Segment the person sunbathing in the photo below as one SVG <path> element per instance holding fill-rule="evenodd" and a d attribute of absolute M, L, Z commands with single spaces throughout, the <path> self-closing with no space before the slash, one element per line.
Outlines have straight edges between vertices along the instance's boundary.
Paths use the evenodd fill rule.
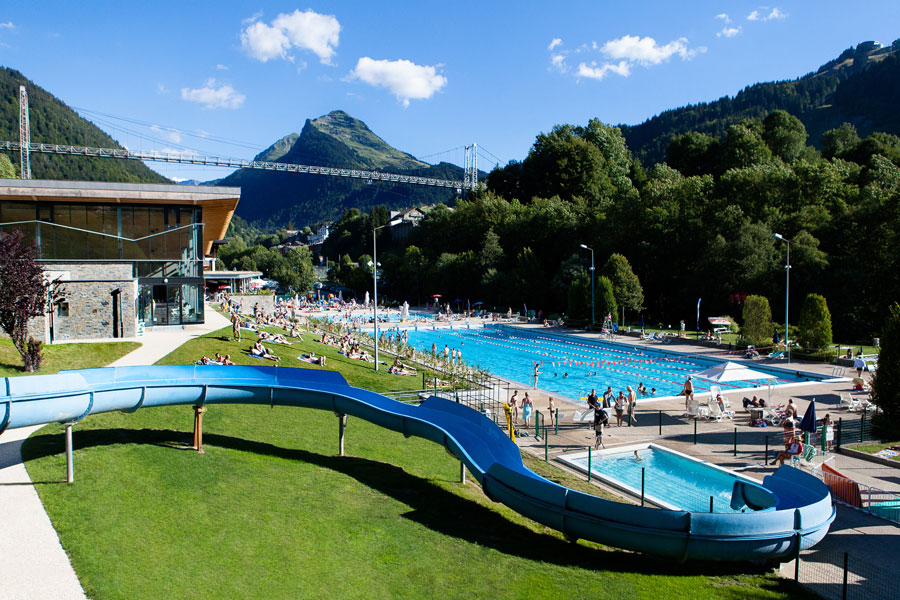
<path fill-rule="evenodd" d="M 257 340 L 253 347 L 250 351 L 250 354 L 254 356 L 279 362 L 280 358 L 270 352 L 262 345 L 261 341 Z"/>
<path fill-rule="evenodd" d="M 235 365 L 235 364 L 232 360 L 231 361 L 230 354 L 226 354 L 223 360 L 223 365 Z"/>
<path fill-rule="evenodd" d="M 316 356 L 314 352 L 310 352 L 309 354 L 303 354 L 298 357 L 299 359 L 312 364 L 316 364 L 321 366 L 325 366 L 326 362 L 326 356 Z"/>
<path fill-rule="evenodd" d="M 292 345 L 290 341 L 289 343 L 282 334 L 266 332 L 267 331 L 260 331 L 259 334 L 260 339 L 263 340 L 281 344 Z"/>
<path fill-rule="evenodd" d="M 785 460 L 790 459 L 801 454 L 803 450 L 803 445 L 797 436 L 792 437 L 787 445 L 786 450 L 777 452 L 778 453 L 770 464 L 774 465 L 775 461 L 779 461 L 780 465 L 783 466 Z"/>

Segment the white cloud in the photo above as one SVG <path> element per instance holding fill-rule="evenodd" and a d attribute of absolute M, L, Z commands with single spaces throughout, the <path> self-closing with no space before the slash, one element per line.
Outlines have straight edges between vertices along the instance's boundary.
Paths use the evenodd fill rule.
<path fill-rule="evenodd" d="M 693 48 L 688 47 L 688 38 L 679 38 L 661 46 L 651 37 L 625 35 L 620 38 L 610 40 L 600 46 L 596 41 L 586 44 L 581 44 L 573 53 L 577 55 L 598 52 L 608 57 L 606 61 L 581 61 L 574 72 L 576 78 L 585 78 L 601 80 L 611 73 L 626 77 L 630 75 L 635 65 L 641 65 L 647 67 L 660 64 L 675 56 L 687 61 L 706 51 L 706 47 L 700 46 Z M 551 49 L 551 70 L 555 69 L 562 73 L 567 73 L 570 69 L 566 62 L 569 52 L 562 50 L 553 54 Z M 555 48 L 554 40 L 549 48 Z"/>
<path fill-rule="evenodd" d="M 286 58 L 290 43 L 284 33 L 278 29 L 261 22 L 255 22 L 248 26 L 241 34 L 242 48 L 252 57 L 262 62 L 275 58 Z"/>
<path fill-rule="evenodd" d="M 552 68 L 564 73 L 568 71 L 568 67 L 566 63 L 566 56 L 563 54 L 552 54 L 551 57 L 551 66 Z"/>
<path fill-rule="evenodd" d="M 621 38 L 609 41 L 601 47 L 601 52 L 613 59 L 622 59 L 641 64 L 645 66 L 660 64 L 675 55 L 679 56 L 684 60 L 690 60 L 698 54 L 706 51 L 706 47 L 700 47 L 693 49 L 687 47 L 688 38 L 680 38 L 661 46 L 652 38 L 648 36 L 644 37 L 626 35 Z"/>
<path fill-rule="evenodd" d="M 721 31 L 716 33 L 716 36 L 719 37 L 731 38 L 736 36 L 742 32 L 742 28 L 740 26 L 736 27 L 731 27 L 725 26 Z"/>
<path fill-rule="evenodd" d="M 351 78 L 355 78 L 374 86 L 386 87 L 407 107 L 410 99 L 427 99 L 447 84 L 447 78 L 439 74 L 436 66 L 417 65 L 407 60 L 376 60 L 369 57 L 361 57 L 356 66 L 349 74 Z"/>
<path fill-rule="evenodd" d="M 160 127 L 156 125 L 151 125 L 150 129 L 155 132 L 160 134 L 166 138 L 169 141 L 176 144 L 181 143 L 182 137 L 180 133 L 174 130 Z"/>
<path fill-rule="evenodd" d="M 723 20 L 725 24 L 731 23 L 731 19 L 726 13 L 716 14 L 715 18 Z"/>
<path fill-rule="evenodd" d="M 229 68 L 229 67 L 223 64 L 217 64 L 216 67 L 217 70 L 228 70 Z"/>
<path fill-rule="evenodd" d="M 547 49 L 548 51 L 552 51 L 558 46 L 562 44 L 562 39 L 560 38 L 554 38 L 548 46 Z"/>
<path fill-rule="evenodd" d="M 181 88 L 181 99 L 188 101 L 203 104 L 205 108 L 226 108 L 235 109 L 240 107 L 243 103 L 246 96 L 237 92 L 231 85 L 222 85 L 217 88 L 215 79 L 211 78 L 206 81 L 205 87 L 195 89 Z"/>
<path fill-rule="evenodd" d="M 616 64 L 608 63 L 598 66 L 596 62 L 593 62 L 589 65 L 583 62 L 578 65 L 576 75 L 580 78 L 587 78 L 601 80 L 605 78 L 607 74 L 611 72 L 627 78 L 631 72 L 631 68 L 628 62 L 624 60 Z"/>
<path fill-rule="evenodd" d="M 748 20 L 753 21 L 765 21 L 785 19 L 789 16 L 776 7 L 774 8 L 767 14 L 758 10 L 753 10 L 747 17 Z"/>
<path fill-rule="evenodd" d="M 7 29 L 11 30 L 16 28 L 16 26 L 10 21 L 4 23 L 0 23 L 0 29 Z"/>
<path fill-rule="evenodd" d="M 168 94 L 169 92 L 168 88 L 162 83 L 157 83 L 157 89 L 158 93 L 163 94 Z"/>
<path fill-rule="evenodd" d="M 294 57 L 288 53 L 293 47 L 310 51 L 319 57 L 321 63 L 329 65 L 338 45 L 341 26 L 335 16 L 319 14 L 310 9 L 302 12 L 298 9 L 291 13 L 281 13 L 269 24 L 258 21 L 251 22 L 241 33 L 242 47 L 247 54 L 262 62 L 277 58 L 293 61 Z"/>

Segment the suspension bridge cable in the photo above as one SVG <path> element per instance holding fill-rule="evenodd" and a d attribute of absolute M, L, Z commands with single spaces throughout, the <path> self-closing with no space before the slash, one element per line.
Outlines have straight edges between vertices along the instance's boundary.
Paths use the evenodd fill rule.
<path fill-rule="evenodd" d="M 215 136 L 198 134 L 171 127 L 159 125 L 137 119 L 119 116 L 79 107 L 71 107 L 80 112 L 88 114 L 96 115 L 147 127 L 155 127 L 163 131 L 167 131 L 195 138 L 213 141 L 246 148 L 258 151 L 262 150 L 259 144 Z"/>
<path fill-rule="evenodd" d="M 420 160 L 440 155 L 448 154 L 452 152 L 460 150 L 464 148 L 464 146 L 460 146 L 455 148 L 427 155 L 415 157 Z"/>
<path fill-rule="evenodd" d="M 495 155 L 481 145 L 478 145 L 478 150 L 484 152 L 495 159 L 498 164 L 504 162 L 500 158 Z"/>

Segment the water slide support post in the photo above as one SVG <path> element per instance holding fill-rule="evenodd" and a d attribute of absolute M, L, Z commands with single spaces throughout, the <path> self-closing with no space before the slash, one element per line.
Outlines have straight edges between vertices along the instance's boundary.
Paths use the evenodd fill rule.
<path fill-rule="evenodd" d="M 198 454 L 204 454 L 204 451 L 202 447 L 202 418 L 203 414 L 206 410 L 206 408 L 202 406 L 194 406 L 194 425 L 193 448 L 197 450 Z"/>
<path fill-rule="evenodd" d="M 67 483 L 70 484 L 74 483 L 74 471 L 73 448 L 72 431 L 73 423 L 70 422 L 65 424 L 65 443 L 66 457 L 67 479 Z"/>
<path fill-rule="evenodd" d="M 343 414 L 338 414 L 339 430 L 339 456 L 344 456 L 344 441 L 345 431 L 347 420 L 347 415 Z"/>

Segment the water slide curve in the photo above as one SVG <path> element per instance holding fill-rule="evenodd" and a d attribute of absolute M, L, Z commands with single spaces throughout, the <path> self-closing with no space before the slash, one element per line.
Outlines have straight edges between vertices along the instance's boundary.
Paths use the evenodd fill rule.
<path fill-rule="evenodd" d="M 812 546 L 826 534 L 835 515 L 829 491 L 819 479 L 798 469 L 783 467 L 765 478 L 763 485 L 736 486 L 731 504 L 739 509 L 743 503 L 754 508 L 743 513 L 717 514 L 648 508 L 614 502 L 567 488 L 540 477 L 523 465 L 519 449 L 493 422 L 469 407 L 434 396 L 417 406 L 401 403 L 376 393 L 350 386 L 339 373 L 319 370 L 269 367 L 211 365 L 118 367 L 66 371 L 53 375 L 6 378 L 0 386 L 0 433 L 8 429 L 55 422 L 76 422 L 92 414 L 113 411 L 129 412 L 163 405 L 256 404 L 316 408 L 357 417 L 408 436 L 418 436 L 444 446 L 450 453 L 465 463 L 488 497 L 561 532 L 570 539 L 582 538 L 611 546 L 682 560 L 789 560 L 797 550 Z"/>

